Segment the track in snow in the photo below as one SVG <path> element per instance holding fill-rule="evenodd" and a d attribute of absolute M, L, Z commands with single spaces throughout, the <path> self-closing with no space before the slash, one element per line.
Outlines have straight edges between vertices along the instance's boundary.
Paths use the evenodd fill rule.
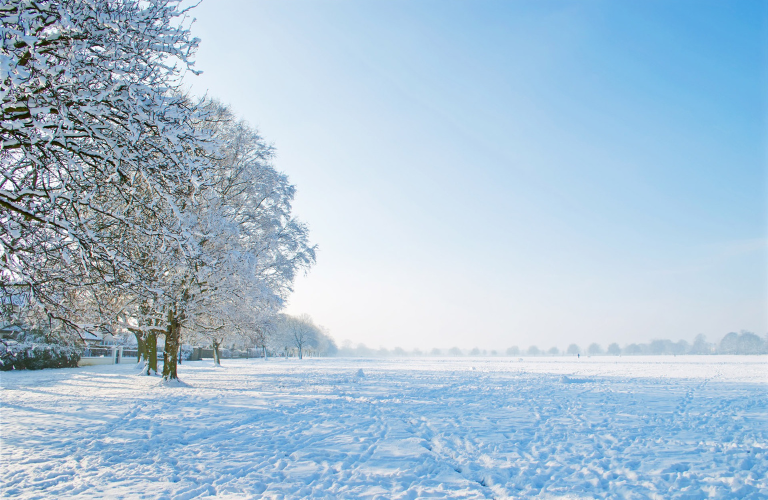
<path fill-rule="evenodd" d="M 132 365 L 2 373 L 0 397 L 2 407 L 1 496 L 18 498 L 197 498 L 213 495 L 236 498 L 760 498 L 768 498 L 768 357 L 536 358 L 523 361 L 508 358 L 367 360 L 352 359 L 270 360 L 225 360 L 223 368 L 213 368 L 209 362 L 185 363 L 179 373 L 186 386 L 163 386 L 156 377 L 138 376 Z"/>

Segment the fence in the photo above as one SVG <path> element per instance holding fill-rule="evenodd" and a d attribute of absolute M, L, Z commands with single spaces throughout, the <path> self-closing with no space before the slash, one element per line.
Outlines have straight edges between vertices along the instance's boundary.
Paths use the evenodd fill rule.
<path fill-rule="evenodd" d="M 123 358 L 135 358 L 139 355 L 137 349 L 127 349 L 121 346 L 100 346 L 96 347 L 86 347 L 77 366 L 88 366 L 108 364 L 119 364 Z"/>
<path fill-rule="evenodd" d="M 87 366 L 107 364 L 120 364 L 124 358 L 130 358 L 131 362 L 135 362 L 139 351 L 135 348 L 128 348 L 120 346 L 96 346 L 92 347 L 86 347 L 77 366 Z M 220 349 L 221 358 L 254 358 L 263 357 L 263 351 L 259 349 L 240 350 Z M 197 347 L 189 351 L 183 351 L 188 354 L 183 358 L 189 361 L 195 361 L 213 357 L 213 351 L 210 349 L 205 349 Z M 157 356 L 159 361 L 163 361 L 164 355 L 163 350 L 157 350 Z"/>

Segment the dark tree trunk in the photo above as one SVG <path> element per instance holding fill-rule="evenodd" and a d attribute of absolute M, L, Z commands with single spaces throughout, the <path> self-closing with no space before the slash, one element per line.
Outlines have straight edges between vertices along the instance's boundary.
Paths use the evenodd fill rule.
<path fill-rule="evenodd" d="M 181 365 L 183 356 L 182 345 L 183 340 L 182 339 L 180 322 L 179 325 L 179 332 L 177 340 L 178 350 L 178 357 L 177 355 L 178 364 Z"/>
<path fill-rule="evenodd" d="M 146 349 L 146 343 L 141 333 L 137 331 L 133 331 L 137 341 L 137 363 L 139 363 L 143 360 L 147 360 Z"/>
<path fill-rule="evenodd" d="M 145 374 L 150 376 L 151 372 L 157 373 L 157 336 L 156 332 L 152 332 L 147 334 L 146 345 L 147 357 L 147 361 Z"/>
<path fill-rule="evenodd" d="M 213 352 L 214 364 L 219 365 L 220 365 L 219 343 L 219 342 L 215 340 L 212 342 Z"/>
<path fill-rule="evenodd" d="M 165 338 L 164 355 L 163 371 L 162 375 L 164 380 L 174 380 L 178 378 L 177 373 L 177 368 L 179 353 L 180 323 L 173 310 L 168 312 L 168 324 Z"/>

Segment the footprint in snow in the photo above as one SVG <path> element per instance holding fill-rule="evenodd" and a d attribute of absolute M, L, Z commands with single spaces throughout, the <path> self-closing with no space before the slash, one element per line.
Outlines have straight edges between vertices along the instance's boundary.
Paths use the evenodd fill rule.
<path fill-rule="evenodd" d="M 562 383 L 571 384 L 586 383 L 590 381 L 587 379 L 583 379 L 568 377 L 567 375 L 563 375 L 560 380 Z"/>

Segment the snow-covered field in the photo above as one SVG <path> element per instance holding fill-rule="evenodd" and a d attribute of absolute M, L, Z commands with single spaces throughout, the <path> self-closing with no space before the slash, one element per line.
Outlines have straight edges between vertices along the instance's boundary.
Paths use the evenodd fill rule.
<path fill-rule="evenodd" d="M 186 363 L 179 368 L 183 384 L 165 386 L 155 377 L 139 377 L 132 365 L 1 373 L 2 433 L 0 496 L 17 498 L 167 498 L 177 500 L 215 495 L 228 498 L 768 498 L 768 357 L 690 357 L 586 358 L 488 358 L 368 360 L 353 359 L 261 360 L 224 360 L 223 368 L 214 368 L 210 361 Z"/>

